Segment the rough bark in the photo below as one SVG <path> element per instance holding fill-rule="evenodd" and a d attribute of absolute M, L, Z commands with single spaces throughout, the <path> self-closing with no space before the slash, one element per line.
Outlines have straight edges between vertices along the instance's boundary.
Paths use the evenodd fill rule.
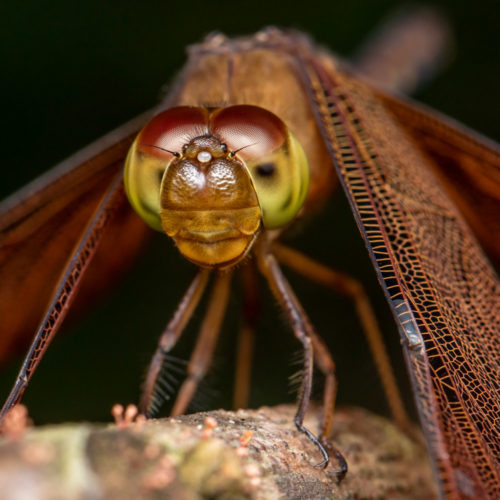
<path fill-rule="evenodd" d="M 321 456 L 306 437 L 297 432 L 292 422 L 294 408 L 289 406 L 252 410 L 242 410 L 235 412 L 215 411 L 167 419 L 153 420 L 120 428 L 115 425 L 71 424 L 33 428 L 20 438 L 2 438 L 0 445 L 0 499 L 24 499 L 154 499 L 163 498 L 181 500 L 210 499 L 381 499 L 430 499 L 436 497 L 432 475 L 423 445 L 410 440 L 386 420 L 360 409 L 351 409 L 335 412 L 334 441 L 349 463 L 349 472 L 341 485 L 337 484 L 333 463 L 325 470 L 314 468 Z M 311 429 L 317 428 L 319 412 L 312 408 L 306 423 Z"/>

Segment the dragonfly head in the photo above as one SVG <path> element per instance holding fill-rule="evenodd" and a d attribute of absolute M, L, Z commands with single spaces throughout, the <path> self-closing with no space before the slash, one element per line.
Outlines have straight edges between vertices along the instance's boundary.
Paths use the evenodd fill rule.
<path fill-rule="evenodd" d="M 148 224 L 172 237 L 178 248 L 185 257 L 203 267 L 228 267 L 238 262 L 247 254 L 261 227 L 279 228 L 291 221 L 301 207 L 307 191 L 308 177 L 307 161 L 301 147 L 280 119 L 271 113 L 255 106 L 241 105 L 217 109 L 188 107 L 172 108 L 156 116 L 139 134 L 128 155 L 125 168 L 125 183 L 127 194 L 133 207 Z"/>

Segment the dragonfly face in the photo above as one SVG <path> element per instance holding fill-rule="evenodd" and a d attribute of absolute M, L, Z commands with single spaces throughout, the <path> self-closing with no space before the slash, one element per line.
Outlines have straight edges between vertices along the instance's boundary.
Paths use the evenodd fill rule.
<path fill-rule="evenodd" d="M 137 213 L 153 228 L 164 232 L 173 239 L 181 253 L 189 260 L 200 266 L 222 268 L 234 265 L 246 255 L 255 239 L 262 224 L 266 229 L 277 229 L 289 223 L 301 208 L 307 193 L 309 174 L 306 156 L 299 142 L 277 116 L 259 107 L 241 105 L 224 108 L 176 107 L 159 114 L 145 126 L 134 142 L 126 161 L 124 178 L 128 197 Z"/>
<path fill-rule="evenodd" d="M 166 234 L 172 238 L 183 255 L 196 264 L 211 267 L 218 267 L 231 265 L 237 262 L 246 254 L 260 227 L 261 213 L 256 195 L 249 176 L 240 161 L 225 153 L 227 147 L 214 136 L 202 136 L 193 139 L 186 145 L 182 157 L 171 162 L 164 174 L 160 190 L 160 215 L 163 228 Z"/>

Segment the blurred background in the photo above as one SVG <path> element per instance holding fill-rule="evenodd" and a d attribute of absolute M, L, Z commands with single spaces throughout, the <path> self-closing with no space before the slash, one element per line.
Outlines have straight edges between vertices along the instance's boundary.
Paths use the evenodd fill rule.
<path fill-rule="evenodd" d="M 394 1 L 308 2 L 203 2 L 132 1 L 40 2 L 29 0 L 21 3 L 5 1 L 0 3 L 1 119 L 2 152 L 0 193 L 1 199 L 86 144 L 155 104 L 161 95 L 160 89 L 170 82 L 185 60 L 185 48 L 216 29 L 230 35 L 247 34 L 271 24 L 303 30 L 337 53 L 347 58 L 377 24 L 402 3 Z M 137 402 L 141 382 L 158 337 L 194 273 L 194 267 L 183 261 L 166 237 L 155 234 L 144 256 L 119 284 L 115 293 L 105 298 L 85 316 L 59 334 L 43 360 L 23 399 L 36 423 L 76 420 L 109 420 L 112 404 Z M 416 98 L 495 139 L 499 139 L 500 76 L 497 2 L 482 0 L 471 2 L 445 0 L 426 3 L 437 8 L 449 21 L 456 37 L 453 60 L 434 81 L 417 93 Z M 289 277 L 319 333 L 327 340 L 337 364 L 339 383 L 338 403 L 368 407 L 384 415 L 387 410 L 374 367 L 351 304 L 293 275 Z M 343 195 L 338 193 L 321 216 L 297 235 L 294 245 L 320 260 L 348 272 L 365 282 L 380 320 L 408 405 L 412 404 L 399 343 L 399 337 Z M 263 317 L 259 324 L 250 406 L 268 405 L 295 400 L 287 378 L 299 368 L 291 363 L 300 349 L 268 291 L 262 286 Z M 237 280 L 213 368 L 195 401 L 194 410 L 231 406 L 235 342 L 239 324 L 239 288 Z M 173 354 L 182 359 L 188 359 L 203 311 L 203 303 Z M 21 363 L 21 356 L 0 369 L 0 399 L 5 398 Z"/>

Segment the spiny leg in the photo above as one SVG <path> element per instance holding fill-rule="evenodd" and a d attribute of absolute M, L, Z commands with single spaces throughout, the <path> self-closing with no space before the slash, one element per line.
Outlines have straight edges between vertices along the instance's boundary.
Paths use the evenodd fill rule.
<path fill-rule="evenodd" d="M 314 358 L 313 353 L 314 346 L 320 353 L 321 362 L 326 361 L 322 357 L 322 351 L 325 346 L 319 342 L 319 338 L 315 332 L 307 316 L 287 281 L 283 275 L 275 258 L 269 251 L 268 245 L 263 237 L 256 243 L 256 253 L 259 269 L 267 280 L 273 294 L 286 314 L 296 336 L 301 341 L 304 351 L 304 369 L 301 389 L 299 394 L 298 407 L 294 421 L 298 429 L 305 434 L 318 448 L 323 456 L 323 461 L 316 467 L 327 467 L 329 460 L 329 456 L 323 444 L 323 434 L 319 440 L 304 426 L 303 422 L 311 394 Z M 335 450 L 336 456 L 339 460 L 340 468 L 335 471 L 341 481 L 347 471 L 347 464 L 339 452 Z M 331 371 L 328 385 L 332 393 L 327 404 L 333 405 L 335 381 L 334 373 Z"/>
<path fill-rule="evenodd" d="M 148 416 L 155 412 L 156 408 L 155 394 L 160 375 L 165 364 L 168 353 L 175 345 L 198 304 L 206 287 L 211 270 L 200 268 L 192 282 L 179 303 L 175 312 L 161 336 L 155 353 L 151 361 L 143 388 L 139 406 L 140 412 Z"/>
<path fill-rule="evenodd" d="M 321 337 L 313 330 L 309 333 L 312 341 L 315 359 L 315 363 L 319 368 L 325 377 L 325 381 L 323 393 L 323 401 L 322 424 L 319 438 L 324 447 L 328 450 L 329 454 L 335 456 L 339 465 L 339 481 L 342 480 L 347 472 L 348 466 L 342 454 L 334 447 L 329 439 L 330 438 L 337 392 L 337 387 L 336 368 L 335 363 L 326 345 Z"/>
<path fill-rule="evenodd" d="M 113 216 L 126 201 L 121 174 L 112 184 L 104 196 L 97 209 L 92 217 L 65 268 L 46 313 L 37 331 L 12 389 L 0 412 L 0 424 L 11 408 L 19 402 L 29 382 L 48 347 L 61 325 L 76 295 L 86 270 L 95 254 L 99 244 Z"/>
<path fill-rule="evenodd" d="M 235 381 L 234 398 L 233 405 L 235 409 L 248 407 L 250 381 L 251 369 L 254 351 L 255 335 L 255 326 L 259 312 L 260 307 L 258 291 L 258 285 L 256 272 L 252 261 L 248 261 L 241 269 L 241 273 L 243 289 L 243 324 L 239 332 L 237 349 Z"/>
<path fill-rule="evenodd" d="M 375 362 L 392 416 L 396 423 L 401 429 L 411 432 L 412 426 L 403 404 L 380 330 L 377 323 L 376 317 L 362 285 L 356 280 L 350 276 L 330 268 L 317 262 L 297 251 L 279 244 L 273 244 L 273 252 L 280 262 L 300 274 L 349 298 L 353 301 Z"/>
<path fill-rule="evenodd" d="M 172 416 L 183 414 L 193 397 L 199 383 L 205 374 L 211 361 L 220 329 L 225 313 L 229 297 L 229 293 L 232 274 L 232 270 L 226 271 L 219 271 L 216 276 L 206 314 L 201 327 L 196 344 L 187 369 L 188 374 L 180 389 L 171 413 Z"/>
<path fill-rule="evenodd" d="M 335 364 L 327 347 L 322 339 L 317 335 L 315 331 L 309 332 L 309 334 L 313 345 L 315 362 L 325 377 L 325 382 L 323 394 L 323 406 L 322 423 L 320 435 L 320 440 L 325 447 L 331 447 L 328 443 L 328 439 L 330 434 L 337 392 L 337 384 Z M 334 450 L 340 463 L 344 458 Z"/>

